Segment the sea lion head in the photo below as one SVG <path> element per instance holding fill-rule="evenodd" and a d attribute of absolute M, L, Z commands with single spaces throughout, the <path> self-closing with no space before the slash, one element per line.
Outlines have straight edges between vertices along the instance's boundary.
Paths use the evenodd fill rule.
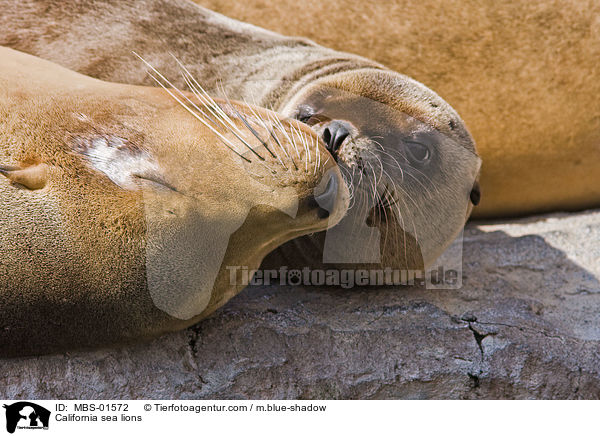
<path fill-rule="evenodd" d="M 255 270 L 268 252 L 292 238 L 328 228 L 341 220 L 348 206 L 348 191 L 336 163 L 316 133 L 302 123 L 238 102 L 214 100 L 204 93 L 102 82 L 14 50 L 0 48 L 0 101 L 0 199 L 7 208 L 1 223 L 0 256 L 3 260 L 1 313 L 6 322 L 26 334 L 25 324 L 35 331 L 53 319 L 56 326 L 85 325 L 86 329 L 53 329 L 50 343 L 81 346 L 115 341 L 122 336 L 149 335 L 186 326 L 218 308 L 246 285 L 231 278 L 229 267 Z"/>
<path fill-rule="evenodd" d="M 461 230 L 472 208 L 480 200 L 477 180 L 480 164 L 474 142 L 458 114 L 439 96 L 423 85 L 405 76 L 388 70 L 366 68 L 329 75 L 305 85 L 286 103 L 283 112 L 305 123 L 318 132 L 336 159 L 353 188 L 354 202 L 348 217 L 348 228 L 364 228 L 367 240 L 377 240 L 373 255 L 380 260 L 369 261 L 357 260 L 357 263 L 382 263 L 390 266 L 416 268 L 428 265 L 440 255 Z"/>
<path fill-rule="evenodd" d="M 175 150 L 172 144 L 166 148 L 161 145 L 153 150 L 159 166 L 167 170 L 159 177 L 141 175 L 153 185 L 156 180 L 164 180 L 168 189 L 144 189 L 144 206 L 148 227 L 146 263 L 149 288 L 156 306 L 179 319 L 190 319 L 202 313 L 202 309 L 219 306 L 247 284 L 242 277 L 232 283 L 232 276 L 244 272 L 239 268 L 256 269 L 264 256 L 278 246 L 296 237 L 323 230 L 339 222 L 346 213 L 349 202 L 348 189 L 337 164 L 315 132 L 300 122 L 286 119 L 272 112 L 237 102 L 213 100 L 196 104 L 197 111 L 213 123 L 214 131 L 204 132 L 201 137 L 191 129 L 186 135 L 194 146 Z M 177 295 L 164 295 L 165 288 L 177 289 Z M 184 275 L 179 272 L 182 265 L 187 265 Z M 175 238 L 172 230 L 175 221 Z M 202 259 L 201 268 L 197 259 Z"/>

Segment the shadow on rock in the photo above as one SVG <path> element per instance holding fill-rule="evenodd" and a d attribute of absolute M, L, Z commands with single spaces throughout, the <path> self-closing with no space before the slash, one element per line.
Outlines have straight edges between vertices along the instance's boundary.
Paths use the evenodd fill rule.
<path fill-rule="evenodd" d="M 131 347 L 2 361 L 3 373 L 0 377 L 0 396 L 15 398 L 134 398 L 153 397 L 186 399 L 261 398 L 600 398 L 600 210 L 575 214 L 552 215 L 500 223 L 469 223 L 464 235 L 463 286 L 457 290 L 428 290 L 423 287 L 400 288 L 330 289 L 320 287 L 278 286 L 246 289 L 212 317 L 187 330 Z"/>

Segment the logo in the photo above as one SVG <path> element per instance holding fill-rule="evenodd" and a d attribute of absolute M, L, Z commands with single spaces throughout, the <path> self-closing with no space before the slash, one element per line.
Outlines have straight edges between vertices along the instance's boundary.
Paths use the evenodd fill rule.
<path fill-rule="evenodd" d="M 24 402 L 17 402 L 10 405 L 2 405 L 6 410 L 6 428 L 9 433 L 14 433 L 16 429 L 48 429 L 50 416 L 51 412 L 48 410 L 34 403 L 22 401 Z"/>

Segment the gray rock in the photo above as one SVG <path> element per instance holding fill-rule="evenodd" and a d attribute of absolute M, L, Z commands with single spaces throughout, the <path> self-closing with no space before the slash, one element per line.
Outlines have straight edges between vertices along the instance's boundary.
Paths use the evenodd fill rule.
<path fill-rule="evenodd" d="M 0 397 L 19 399 L 54 398 L 66 399 L 155 398 L 191 399 L 400 398 L 600 398 L 600 210 L 572 214 L 557 214 L 505 222 L 469 223 L 464 236 L 463 285 L 460 290 L 428 290 L 423 287 L 384 289 L 337 290 L 300 287 L 249 288 L 210 318 L 188 330 L 165 336 L 152 342 L 131 347 L 22 359 L 1 360 Z"/>

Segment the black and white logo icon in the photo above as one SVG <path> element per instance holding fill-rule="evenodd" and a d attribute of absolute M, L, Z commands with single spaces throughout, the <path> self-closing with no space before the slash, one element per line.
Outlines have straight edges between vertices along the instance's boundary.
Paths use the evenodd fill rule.
<path fill-rule="evenodd" d="M 6 430 L 10 433 L 14 433 L 16 429 L 48 429 L 49 421 L 51 412 L 48 410 L 34 403 L 22 401 L 24 402 L 17 402 L 10 405 L 2 405 L 6 410 Z"/>

